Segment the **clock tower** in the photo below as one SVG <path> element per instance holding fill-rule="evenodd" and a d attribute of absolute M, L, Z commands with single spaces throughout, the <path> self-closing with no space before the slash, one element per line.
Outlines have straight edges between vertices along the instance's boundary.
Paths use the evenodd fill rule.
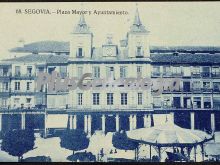
<path fill-rule="evenodd" d="M 91 58 L 92 52 L 93 35 L 91 31 L 90 33 L 89 27 L 86 22 L 83 14 L 82 14 L 79 21 L 75 27 L 73 32 L 71 36 L 70 43 L 70 57 L 71 59 L 84 58 Z"/>
<path fill-rule="evenodd" d="M 106 44 L 102 45 L 103 55 L 103 57 L 116 57 L 117 55 L 117 45 L 113 44 L 112 41 L 112 37 L 113 36 L 109 35 L 107 36 L 107 40 Z"/>
<path fill-rule="evenodd" d="M 150 57 L 149 42 L 149 32 L 143 25 L 141 21 L 139 16 L 139 12 L 137 8 L 136 11 L 133 23 L 131 27 L 130 26 L 130 30 L 127 35 L 128 49 L 128 57 L 131 58 L 148 58 Z"/>

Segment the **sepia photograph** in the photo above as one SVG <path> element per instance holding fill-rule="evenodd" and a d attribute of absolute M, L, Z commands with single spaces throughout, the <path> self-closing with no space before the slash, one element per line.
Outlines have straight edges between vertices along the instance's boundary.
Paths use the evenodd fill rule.
<path fill-rule="evenodd" d="M 0 162 L 220 162 L 220 2 L 174 2 L 26 2 L 0 3 Z"/>

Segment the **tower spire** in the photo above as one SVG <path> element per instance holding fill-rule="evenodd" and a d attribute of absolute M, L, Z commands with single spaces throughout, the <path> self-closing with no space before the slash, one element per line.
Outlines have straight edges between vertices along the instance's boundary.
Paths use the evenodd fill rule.
<path fill-rule="evenodd" d="M 140 26 L 142 24 L 140 18 L 138 8 L 136 8 L 136 11 L 134 20 L 133 25 Z"/>
<path fill-rule="evenodd" d="M 147 32 L 147 31 L 143 25 L 142 24 L 140 19 L 138 7 L 137 2 L 136 5 L 136 10 L 134 20 L 132 26 L 130 28 L 130 32 Z"/>
<path fill-rule="evenodd" d="M 77 24 L 74 29 L 74 33 L 91 33 L 89 29 L 89 27 L 86 22 L 85 19 L 84 14 L 82 14 L 81 13 L 80 18 Z M 81 2 L 81 10 L 83 10 L 83 5 Z"/>
<path fill-rule="evenodd" d="M 84 14 L 81 14 L 78 24 L 82 26 L 82 25 L 86 25 Z"/>

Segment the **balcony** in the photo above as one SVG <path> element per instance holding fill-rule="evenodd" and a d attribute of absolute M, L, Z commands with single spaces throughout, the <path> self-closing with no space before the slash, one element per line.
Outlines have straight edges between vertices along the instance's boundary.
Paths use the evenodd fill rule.
<path fill-rule="evenodd" d="M 37 93 L 35 91 L 31 90 L 11 90 L 11 94 L 14 95 L 34 95 Z"/>
<path fill-rule="evenodd" d="M 220 78 L 220 73 L 218 72 L 214 73 L 213 73 L 210 75 L 214 78 Z"/>
<path fill-rule="evenodd" d="M 81 56 L 77 55 L 76 58 L 84 58 L 84 56 Z"/>
<path fill-rule="evenodd" d="M 213 90 L 213 92 L 220 92 L 220 88 L 216 87 L 214 87 Z"/>
<path fill-rule="evenodd" d="M 11 73 L 9 72 L 5 73 L 0 74 L 0 81 L 1 79 L 4 80 L 9 80 L 11 76 Z"/>
<path fill-rule="evenodd" d="M 201 73 L 199 72 L 192 72 L 191 75 L 191 77 L 196 78 L 200 78 L 201 77 Z"/>
<path fill-rule="evenodd" d="M 172 76 L 175 77 L 182 77 L 183 73 L 181 72 L 179 73 L 172 73 Z"/>
<path fill-rule="evenodd" d="M 207 78 L 205 77 L 209 78 L 210 76 L 210 72 L 202 72 L 201 75 L 203 78 Z"/>
<path fill-rule="evenodd" d="M 213 89 L 211 88 L 202 88 L 202 92 L 208 92 L 209 93 L 213 91 Z"/>
<path fill-rule="evenodd" d="M 8 90 L 4 90 L 6 91 L 1 90 L 0 93 L 0 97 L 8 97 L 10 93 L 10 91 Z"/>
<path fill-rule="evenodd" d="M 14 79 L 29 79 L 33 80 L 36 76 L 37 75 L 33 73 L 31 74 L 27 73 L 29 74 L 24 74 L 16 73 L 14 76 L 13 74 L 11 78 Z"/>
<path fill-rule="evenodd" d="M 135 54 L 136 58 L 143 58 L 144 57 L 144 53 L 142 52 L 143 53 L 137 52 Z"/>
<path fill-rule="evenodd" d="M 160 77 L 161 73 L 160 75 L 160 72 L 152 72 L 151 76 L 154 77 Z"/>

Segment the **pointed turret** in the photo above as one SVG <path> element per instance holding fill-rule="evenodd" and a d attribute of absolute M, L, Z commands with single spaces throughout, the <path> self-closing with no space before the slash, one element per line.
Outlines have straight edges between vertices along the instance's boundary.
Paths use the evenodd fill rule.
<path fill-rule="evenodd" d="M 148 38 L 149 32 L 142 23 L 140 17 L 139 12 L 137 7 L 136 6 L 136 10 L 135 14 L 134 19 L 130 28 L 130 30 L 127 34 L 127 38 L 128 56 L 130 58 L 148 58 L 150 57 L 149 42 L 149 36 Z"/>
<path fill-rule="evenodd" d="M 74 29 L 73 33 L 91 33 L 89 29 L 89 27 L 86 22 L 84 16 L 84 15 L 83 13 L 80 17 L 80 18 L 77 24 Z"/>
<path fill-rule="evenodd" d="M 78 23 L 78 24 L 82 26 L 82 25 L 86 25 L 85 18 L 84 19 L 84 15 L 83 13 L 80 17 L 80 19 Z"/>
<path fill-rule="evenodd" d="M 93 35 L 91 31 L 90 32 L 89 27 L 86 22 L 85 19 L 84 14 L 80 15 L 79 21 L 77 23 L 73 31 L 70 42 L 70 58 L 74 59 L 79 58 L 91 58 L 92 52 Z"/>
<path fill-rule="evenodd" d="M 139 14 L 138 8 L 137 7 L 134 20 L 133 25 L 140 26 L 142 24 L 140 19 Z"/>
<path fill-rule="evenodd" d="M 130 28 L 130 32 L 146 32 L 148 31 L 144 28 L 146 27 L 142 25 L 139 14 L 138 8 L 137 7 L 136 11 L 133 23 L 131 27 Z"/>

